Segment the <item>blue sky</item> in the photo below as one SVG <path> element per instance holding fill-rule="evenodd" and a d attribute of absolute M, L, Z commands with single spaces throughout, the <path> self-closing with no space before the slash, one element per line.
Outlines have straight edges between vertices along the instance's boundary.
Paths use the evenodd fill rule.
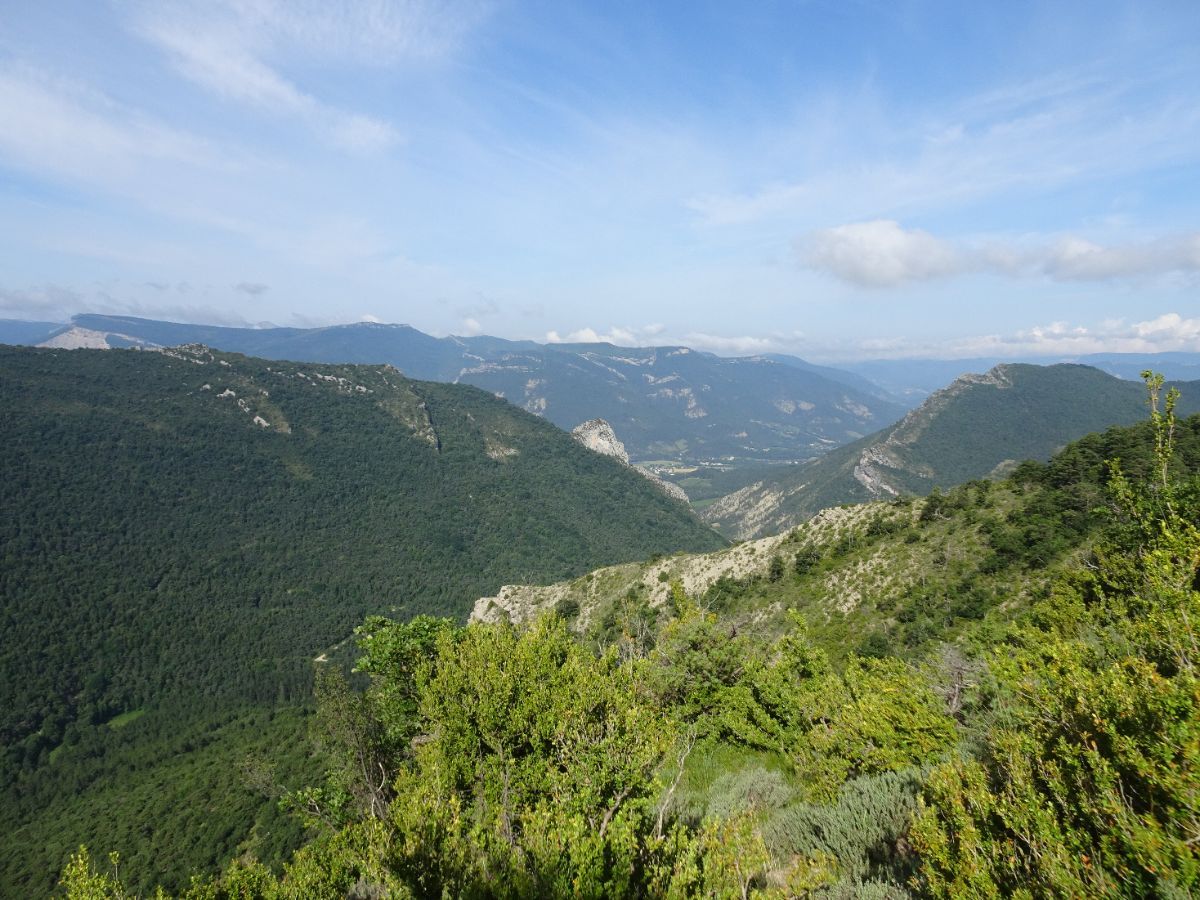
<path fill-rule="evenodd" d="M 58 320 L 74 312 L 99 311 L 214 323 L 322 324 L 366 319 L 408 323 L 432 333 L 691 345 L 728 354 L 781 350 L 815 359 L 1084 353 L 1105 350 L 1200 350 L 1200 4 L 1193 2 L 680 2 L 442 2 L 215 0 L 205 3 L 0 1 L 0 317 Z"/>

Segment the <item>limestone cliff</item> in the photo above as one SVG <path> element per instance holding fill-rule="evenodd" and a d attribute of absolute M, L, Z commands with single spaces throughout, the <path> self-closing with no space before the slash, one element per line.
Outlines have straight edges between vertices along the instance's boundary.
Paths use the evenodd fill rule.
<path fill-rule="evenodd" d="M 579 443 L 593 451 L 616 459 L 623 464 L 634 469 L 656 485 L 665 493 L 675 499 L 688 503 L 689 499 L 686 493 L 681 487 L 663 479 L 655 473 L 641 466 L 631 464 L 627 451 L 608 422 L 600 418 L 595 418 L 582 423 L 572 430 L 572 434 Z"/>

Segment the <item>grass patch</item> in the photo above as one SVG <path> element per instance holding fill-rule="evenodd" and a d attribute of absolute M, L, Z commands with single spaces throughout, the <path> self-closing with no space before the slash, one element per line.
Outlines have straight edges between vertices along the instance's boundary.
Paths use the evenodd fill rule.
<path fill-rule="evenodd" d="M 121 713 L 107 722 L 108 727 L 112 729 L 120 729 L 135 721 L 145 714 L 146 710 L 145 707 Z"/>

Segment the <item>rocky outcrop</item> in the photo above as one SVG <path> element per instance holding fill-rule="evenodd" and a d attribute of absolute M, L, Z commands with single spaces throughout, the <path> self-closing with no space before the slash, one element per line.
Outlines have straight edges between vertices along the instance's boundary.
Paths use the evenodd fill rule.
<path fill-rule="evenodd" d="M 707 554 L 681 554 L 603 568 L 576 579 L 549 585 L 512 584 L 503 586 L 496 595 L 478 598 L 470 616 L 471 622 L 524 624 L 547 612 L 571 609 L 570 627 L 582 634 L 632 590 L 642 592 L 652 610 L 667 604 L 675 583 L 690 597 L 699 598 L 720 578 L 741 579 L 754 576 L 767 577 L 773 558 L 779 555 L 789 566 L 800 547 L 811 546 L 823 551 L 850 533 L 861 533 L 873 519 L 883 516 L 902 520 L 915 514 L 908 508 L 894 508 L 876 504 L 826 509 L 793 531 L 749 541 Z M 827 595 L 842 613 L 849 611 L 869 590 L 870 572 L 864 569 L 840 570 L 829 573 Z"/>
<path fill-rule="evenodd" d="M 572 430 L 572 434 L 578 442 L 592 451 L 615 458 L 626 465 L 630 465 L 629 456 L 624 446 L 609 423 L 602 418 L 595 418 L 578 425 Z"/>
<path fill-rule="evenodd" d="M 578 609 L 578 617 L 573 626 L 583 631 L 595 617 L 596 609 L 610 605 L 635 585 L 643 585 L 648 592 L 648 602 L 652 609 L 662 606 L 670 598 L 671 582 L 678 582 L 690 596 L 699 596 L 721 577 L 741 578 L 754 574 L 765 574 L 772 556 L 787 539 L 787 533 L 741 544 L 711 554 L 677 555 L 640 563 L 632 563 L 604 568 L 578 579 L 549 585 L 504 585 L 495 596 L 478 598 L 470 616 L 472 622 L 520 624 L 531 621 L 543 613 L 554 610 L 564 601 L 573 601 Z"/>
<path fill-rule="evenodd" d="M 602 455 L 613 457 L 623 464 L 636 470 L 669 496 L 685 503 L 690 502 L 686 492 L 679 486 L 667 481 L 644 467 L 631 464 L 627 451 L 608 422 L 600 418 L 595 418 L 582 423 L 572 430 L 572 434 L 578 442 L 587 448 Z"/>

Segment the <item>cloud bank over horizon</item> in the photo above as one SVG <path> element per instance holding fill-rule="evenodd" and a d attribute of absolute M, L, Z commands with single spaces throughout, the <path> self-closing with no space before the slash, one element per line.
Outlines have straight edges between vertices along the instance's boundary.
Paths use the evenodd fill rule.
<path fill-rule="evenodd" d="M 920 229 L 906 229 L 893 220 L 876 220 L 817 230 L 796 243 L 802 265 L 860 287 L 885 288 L 971 273 L 982 273 L 1011 277 L 1043 276 L 1058 281 L 1105 281 L 1200 273 L 1200 231 L 1135 242 L 1101 245 L 1077 235 L 1063 235 L 1052 238 L 978 238 L 956 241 L 938 238 Z"/>

